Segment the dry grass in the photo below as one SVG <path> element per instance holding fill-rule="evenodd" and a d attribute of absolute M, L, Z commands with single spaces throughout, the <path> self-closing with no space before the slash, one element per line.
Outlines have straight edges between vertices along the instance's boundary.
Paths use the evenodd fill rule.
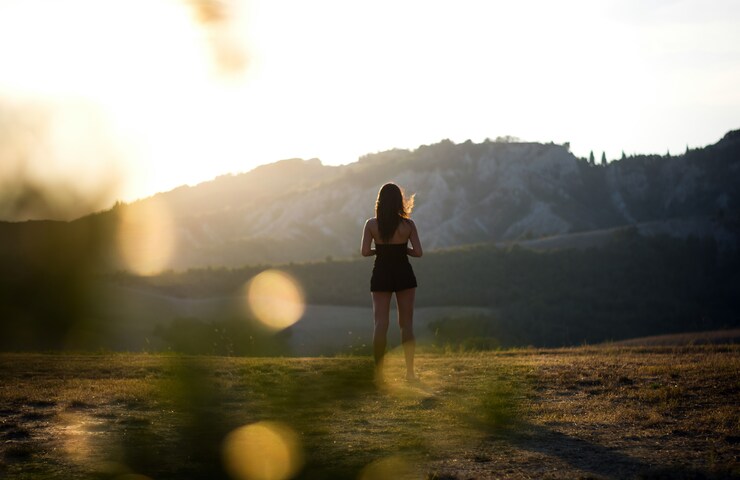
<path fill-rule="evenodd" d="M 414 386 L 402 381 L 402 357 L 394 352 L 389 357 L 390 382 L 381 389 L 371 383 L 371 359 L 364 357 L 289 359 L 261 359 L 143 355 L 0 355 L 0 478 L 115 478 L 131 472 L 154 478 L 229 478 L 222 461 L 223 438 L 237 427 L 264 420 L 280 422 L 298 434 L 305 461 L 298 478 L 387 478 L 391 471 L 395 477 L 451 479 L 486 478 L 727 478 L 739 477 L 740 387 L 740 349 L 731 345 L 678 348 L 588 348 L 553 350 L 527 350 L 455 355 L 419 355 L 417 366 L 423 382 Z"/>

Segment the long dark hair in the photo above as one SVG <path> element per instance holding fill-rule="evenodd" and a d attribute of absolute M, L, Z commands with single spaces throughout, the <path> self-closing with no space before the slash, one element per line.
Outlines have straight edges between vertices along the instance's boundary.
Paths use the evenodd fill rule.
<path fill-rule="evenodd" d="M 393 236 L 402 219 L 408 219 L 413 208 L 414 200 L 414 194 L 407 201 L 404 197 L 402 190 L 395 183 L 387 183 L 379 190 L 375 208 L 375 215 L 377 219 L 380 236 L 383 242 L 389 242 Z"/>

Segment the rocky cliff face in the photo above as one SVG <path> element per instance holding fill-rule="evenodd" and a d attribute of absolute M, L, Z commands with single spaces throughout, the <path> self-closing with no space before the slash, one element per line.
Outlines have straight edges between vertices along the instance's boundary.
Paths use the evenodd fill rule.
<path fill-rule="evenodd" d="M 396 150 L 365 156 L 355 163 L 339 167 L 324 166 L 317 160 L 289 160 L 258 168 L 246 174 L 222 177 L 195 187 L 184 187 L 140 202 L 139 208 L 156 201 L 166 206 L 175 226 L 176 248 L 169 266 L 178 268 L 319 260 L 357 255 L 363 222 L 372 216 L 376 194 L 383 182 L 395 181 L 409 193 L 416 193 L 414 215 L 426 250 L 485 242 L 520 241 L 649 222 L 652 228 L 641 228 L 641 232 L 716 235 L 731 243 L 737 239 L 734 214 L 740 210 L 740 133 L 731 132 L 715 145 L 671 157 L 637 156 L 596 166 L 572 155 L 565 146 L 551 144 L 490 142 L 454 144 L 447 141 L 410 151 Z M 682 225 L 674 233 L 670 225 Z M 701 230 L 686 226 L 702 224 Z"/>
<path fill-rule="evenodd" d="M 79 237 L 108 246 L 113 268 L 134 268 L 124 256 L 145 257 L 144 268 L 238 267 L 247 264 L 270 264 L 343 258 L 358 255 L 362 225 L 373 213 L 377 191 L 384 182 L 394 181 L 416 196 L 414 214 L 426 250 L 480 243 L 519 243 L 523 245 L 555 248 L 592 244 L 609 238 L 609 231 L 633 224 L 642 235 L 712 236 L 721 248 L 737 248 L 740 226 L 740 131 L 733 131 L 713 145 L 676 156 L 634 156 L 604 165 L 593 165 L 572 155 L 565 146 L 550 144 L 485 142 L 456 144 L 446 141 L 412 150 L 394 150 L 365 156 L 355 163 L 338 167 L 323 166 L 319 160 L 285 160 L 239 175 L 227 175 L 194 187 L 183 187 L 72 222 L 51 222 L 55 238 L 39 239 L 39 222 L 0 223 L 0 244 L 3 255 L 36 258 L 41 254 L 32 246 L 39 242 L 63 259 Z"/>

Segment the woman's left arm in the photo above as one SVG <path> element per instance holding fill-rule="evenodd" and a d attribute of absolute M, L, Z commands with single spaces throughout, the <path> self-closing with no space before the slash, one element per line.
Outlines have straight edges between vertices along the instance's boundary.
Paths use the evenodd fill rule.
<path fill-rule="evenodd" d="M 409 239 L 411 244 L 411 248 L 407 248 L 407 255 L 414 257 L 422 257 L 423 253 L 421 244 L 415 224 L 413 221 L 409 220 L 411 228 L 411 233 Z"/>

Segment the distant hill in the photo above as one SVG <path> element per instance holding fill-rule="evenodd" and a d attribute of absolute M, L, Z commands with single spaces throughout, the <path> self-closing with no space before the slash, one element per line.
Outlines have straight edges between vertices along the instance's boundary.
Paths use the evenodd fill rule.
<path fill-rule="evenodd" d="M 444 347 L 479 349 L 530 345 L 548 347 L 626 340 L 637 337 L 740 327 L 740 252 L 720 252 L 712 239 L 678 239 L 665 236 L 641 237 L 634 228 L 614 235 L 609 242 L 591 248 L 536 250 L 515 246 L 503 248 L 490 244 L 437 250 L 412 260 L 420 286 L 417 293 L 417 333 L 422 342 Z M 265 266 L 195 269 L 146 277 L 122 273 L 94 275 L 57 263 L 27 273 L 25 279 L 19 270 L 0 288 L 0 350 L 61 348 L 155 350 L 170 348 L 191 353 L 298 354 L 367 353 L 372 323 L 371 301 L 368 292 L 372 259 L 359 258 L 278 265 L 302 286 L 308 306 L 305 318 L 279 336 L 280 351 L 265 349 L 264 342 L 276 340 L 258 329 L 244 307 L 243 286 Z"/>
<path fill-rule="evenodd" d="M 678 239 L 665 236 L 643 237 L 634 229 L 615 234 L 608 243 L 583 249 L 557 249 L 538 251 L 519 247 L 503 248 L 490 244 L 438 250 L 412 261 L 420 285 L 416 297 L 417 306 L 422 308 L 441 307 L 480 308 L 479 313 L 451 314 L 426 319 L 438 343 L 480 348 L 503 346 L 552 346 L 575 345 L 661 334 L 735 327 L 739 325 L 740 298 L 736 293 L 740 287 L 740 253 L 719 252 L 713 239 Z M 368 292 L 372 259 L 357 259 L 288 264 L 279 267 L 293 276 L 302 286 L 309 304 L 368 308 L 370 304 Z M 118 274 L 109 278 L 112 283 L 133 290 L 189 300 L 230 297 L 238 297 L 244 284 L 262 269 L 256 266 L 233 269 L 207 269 L 145 277 Z M 204 320 L 216 317 L 199 316 Z"/>
<path fill-rule="evenodd" d="M 412 150 L 394 150 L 368 155 L 348 166 L 328 167 L 315 160 L 288 159 L 239 175 L 224 176 L 194 187 L 185 187 L 69 222 L 0 222 L 0 349 L 94 346 L 113 328 L 135 345 L 148 330 L 182 316 L 178 328 L 211 321 L 211 333 L 232 314 L 211 306 L 223 304 L 213 299 L 233 296 L 250 277 L 269 265 L 277 265 L 293 274 L 304 286 L 309 304 L 366 308 L 368 300 L 367 283 L 372 261 L 358 257 L 361 226 L 372 214 L 376 193 L 382 182 L 395 181 L 417 195 L 414 216 L 428 254 L 414 265 L 421 284 L 417 298 L 421 308 L 477 308 L 492 313 L 473 318 L 427 318 L 440 342 L 480 341 L 480 346 L 527 344 L 553 346 L 737 326 L 739 273 L 740 131 L 733 131 L 716 144 L 674 156 L 633 156 L 599 166 L 573 156 L 566 145 L 492 142 L 456 144 L 446 141 Z M 133 265 L 123 254 L 143 256 L 151 253 L 165 272 L 156 277 L 140 277 L 123 272 Z M 120 298 L 100 293 L 127 291 Z M 240 332 L 251 339 L 252 330 Z"/>
<path fill-rule="evenodd" d="M 567 145 L 493 142 L 455 144 L 447 140 L 413 150 L 394 150 L 368 155 L 346 166 L 323 166 L 319 160 L 287 160 L 260 167 L 244 174 L 224 176 L 193 187 L 182 187 L 117 209 L 117 215 L 131 209 L 134 219 L 155 206 L 164 211 L 172 225 L 173 251 L 164 268 L 182 269 L 194 267 L 293 262 L 357 256 L 360 232 L 365 219 L 373 215 L 374 201 L 380 185 L 393 180 L 417 196 L 413 215 L 427 249 L 493 242 L 519 242 L 640 224 L 641 234 L 655 234 L 711 236 L 723 247 L 736 247 L 740 225 L 740 131 L 732 131 L 715 144 L 676 156 L 638 155 L 596 166 L 571 154 Z"/>
<path fill-rule="evenodd" d="M 186 186 L 93 216 L 112 218 L 74 221 L 61 228 L 85 230 L 90 223 L 109 225 L 103 234 L 114 239 L 117 219 L 123 216 L 131 223 L 143 222 L 156 209 L 156 226 L 164 231 L 151 235 L 159 242 L 171 237 L 172 244 L 161 267 L 175 269 L 281 263 L 357 256 L 361 228 L 366 218 L 372 216 L 377 190 L 386 181 L 395 181 L 417 197 L 414 217 L 427 250 L 491 242 L 517 243 L 559 236 L 558 247 L 568 235 L 639 225 L 643 235 L 667 234 L 684 238 L 690 235 L 715 238 L 722 248 L 736 248 L 740 226 L 740 130 L 726 134 L 718 143 L 676 156 L 638 155 L 596 166 L 571 154 L 567 145 L 493 142 L 455 144 L 447 140 L 413 150 L 394 150 L 368 155 L 346 166 L 325 166 L 317 159 L 308 160 L 292 159 L 266 165 L 240 175 L 226 175 L 190 188 Z M 3 235 L 35 236 L 33 222 L 5 224 L 0 229 L 0 243 L 9 241 Z M 119 243 L 136 245 L 136 228 L 119 235 Z M 108 256 L 115 268 L 127 268 L 113 248 Z"/>

